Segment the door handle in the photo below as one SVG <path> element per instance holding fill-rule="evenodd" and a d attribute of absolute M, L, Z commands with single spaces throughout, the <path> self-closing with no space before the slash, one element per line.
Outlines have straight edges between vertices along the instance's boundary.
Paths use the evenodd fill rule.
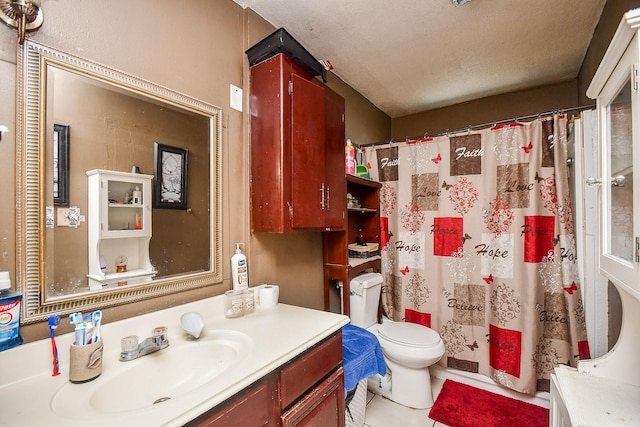
<path fill-rule="evenodd" d="M 327 184 L 326 191 L 326 210 L 330 210 L 330 192 L 329 187 Z"/>

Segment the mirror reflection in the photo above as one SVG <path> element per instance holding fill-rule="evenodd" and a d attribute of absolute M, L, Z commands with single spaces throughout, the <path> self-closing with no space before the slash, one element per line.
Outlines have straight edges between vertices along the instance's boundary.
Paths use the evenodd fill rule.
<path fill-rule="evenodd" d="M 35 280 L 41 283 L 37 302 L 24 299 L 32 314 L 49 310 L 48 304 L 77 299 L 73 306 L 84 304 L 81 297 L 87 293 L 116 292 L 124 303 L 133 291 L 125 290 L 143 284 L 145 293 L 163 292 L 202 285 L 220 280 L 219 255 L 219 136 L 220 112 L 217 108 L 126 74 L 29 42 L 23 46 L 29 60 L 23 70 L 26 93 L 40 93 L 36 102 L 24 95 L 26 111 L 26 137 L 21 146 L 24 154 L 35 153 L 42 159 L 40 166 L 25 161 L 26 177 L 18 198 L 29 211 L 19 223 L 19 231 L 27 242 L 22 273 L 27 282 L 25 295 L 34 290 Z M 181 191 L 170 200 L 160 195 L 164 188 L 161 184 L 163 171 Z M 41 271 L 35 271 L 29 261 L 29 246 L 39 249 Z M 39 230 L 25 219 L 38 207 Z M 180 174 L 167 175 L 167 158 L 175 163 Z M 97 298 L 113 305 L 114 295 Z M 103 177 L 103 182 L 91 184 L 92 176 Z M 136 276 L 133 272 L 145 268 L 145 274 Z M 33 182 L 39 183 L 39 188 L 33 189 Z M 42 199 L 34 205 L 37 195 Z"/>

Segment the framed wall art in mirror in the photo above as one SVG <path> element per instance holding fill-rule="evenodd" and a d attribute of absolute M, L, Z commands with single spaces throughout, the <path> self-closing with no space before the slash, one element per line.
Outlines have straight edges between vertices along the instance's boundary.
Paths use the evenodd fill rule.
<path fill-rule="evenodd" d="M 222 282 L 221 253 L 221 154 L 222 112 L 219 108 L 186 95 L 115 69 L 27 40 L 18 50 L 18 107 L 16 160 L 17 228 L 17 282 L 24 295 L 21 322 L 28 323 L 43 320 L 51 313 L 61 314 L 117 305 Z M 88 222 L 82 218 L 89 213 L 88 181 L 86 172 L 94 169 L 149 174 L 155 169 L 155 141 L 162 141 L 169 147 L 182 147 L 177 159 L 182 161 L 179 179 L 181 209 L 151 209 L 153 229 L 149 245 L 149 255 L 156 274 L 150 282 L 90 291 L 88 284 Z M 72 206 L 80 219 L 77 227 L 71 227 L 63 220 Z M 60 141 L 64 141 L 65 130 L 68 161 L 64 167 L 60 158 Z M 69 144 L 69 129 L 73 129 L 73 144 Z M 66 197 L 59 186 L 66 183 Z M 112 197 L 107 193 L 104 197 L 106 204 Z"/>
<path fill-rule="evenodd" d="M 56 123 L 54 125 L 52 155 L 53 193 L 53 204 L 57 206 L 67 206 L 69 202 L 69 126 Z"/>
<path fill-rule="evenodd" d="M 155 178 L 154 187 L 154 208 L 187 209 L 187 201 L 186 197 L 188 193 L 187 180 L 188 156 L 188 150 L 157 143 L 154 144 L 154 174 Z"/>

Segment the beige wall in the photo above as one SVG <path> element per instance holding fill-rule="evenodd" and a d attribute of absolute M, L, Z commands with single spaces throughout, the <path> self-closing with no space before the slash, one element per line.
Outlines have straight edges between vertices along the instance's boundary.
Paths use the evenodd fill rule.
<path fill-rule="evenodd" d="M 218 294 L 230 287 L 229 260 L 236 242 L 247 242 L 250 283 L 279 283 L 283 302 L 316 308 L 322 308 L 322 245 L 320 233 L 297 233 L 285 235 L 251 234 L 249 230 L 249 168 L 249 116 L 247 110 L 241 113 L 229 108 L 229 83 L 244 88 L 245 106 L 248 98 L 248 67 L 244 51 L 275 29 L 250 10 L 244 11 L 231 0 L 191 0 L 193 7 L 179 8 L 170 0 L 154 0 L 91 2 L 80 0 L 66 0 L 62 2 L 43 2 L 45 21 L 43 27 L 28 37 L 43 43 L 116 68 L 203 100 L 223 108 L 223 284 L 170 296 L 105 310 L 105 322 L 111 321 Z M 488 98 L 392 120 L 339 79 L 330 76 L 329 86 L 346 98 L 346 135 L 359 145 L 417 136 L 525 115 L 580 105 L 585 82 L 576 80 L 546 87 Z M 0 234 L 0 270 L 9 270 L 15 279 L 15 103 L 0 101 L 0 123 L 10 128 L 0 144 Z M 16 91 L 16 35 L 13 29 L 0 24 L 0 100 L 14 99 Z M 21 332 L 27 341 L 48 337 L 47 325 L 41 323 L 24 327 Z M 621 15 L 617 9 L 631 9 L 630 1 L 610 0 L 605 10 L 615 9 L 605 22 L 619 22 Z M 607 45 L 612 33 L 598 27 L 596 45 Z M 589 65 L 600 63 L 600 48 L 587 55 Z M 66 324 L 60 332 L 70 332 Z"/>
<path fill-rule="evenodd" d="M 211 1 L 197 0 L 198 6 L 186 8 L 175 7 L 175 2 L 167 0 L 88 2 L 80 0 L 67 0 L 63 2 L 43 2 L 44 26 L 28 37 L 45 44 L 102 63 L 195 97 L 223 108 L 223 191 L 224 195 L 223 236 L 224 259 L 229 259 L 231 252 L 231 242 L 244 240 L 248 229 L 246 168 L 241 168 L 230 180 L 230 165 L 243 164 L 247 147 L 243 142 L 243 114 L 229 108 L 229 84 L 243 87 L 243 10 L 230 0 Z M 167 297 L 105 310 L 104 317 L 107 322 L 219 293 L 229 287 L 229 266 L 225 265 L 223 284 Z M 6 191 L 3 184 L 1 244 L 1 253 L 9 254 L 0 258 L 0 269 L 11 271 L 15 281 L 15 195 Z M 16 87 L 16 31 L 1 24 L 0 29 L 0 87 L 14 98 Z M 14 182 L 15 170 L 15 105 L 9 108 L 2 102 L 0 121 L 10 127 L 12 131 L 0 145 L 0 174 L 5 183 Z M 26 341 L 48 336 L 46 324 L 40 323 L 21 328 Z M 63 323 L 62 332 L 68 332 L 68 326 Z M 234 213 L 232 222 L 230 212 Z"/>
<path fill-rule="evenodd" d="M 473 126 L 521 117 L 551 111 L 578 106 L 576 80 L 542 87 L 484 98 L 398 118 L 392 119 L 392 138 L 396 141 L 428 135 L 435 135 L 448 131 L 454 131 Z"/>
<path fill-rule="evenodd" d="M 223 108 L 222 150 L 223 176 L 223 283 L 202 289 L 105 310 L 104 317 L 107 322 L 218 294 L 230 288 L 230 260 L 236 242 L 245 242 L 250 269 L 250 285 L 265 282 L 280 284 L 283 302 L 317 308 L 322 308 L 322 242 L 320 233 L 303 233 L 287 235 L 251 235 L 249 228 L 249 168 L 248 111 L 240 112 L 229 108 L 229 84 L 244 88 L 245 104 L 248 97 L 248 69 L 245 50 L 273 31 L 273 27 L 250 10 L 244 10 L 231 0 L 192 0 L 197 6 L 176 9 L 175 2 L 167 0 L 153 0 L 94 2 L 79 0 L 66 0 L 62 2 L 43 2 L 44 26 L 27 37 L 39 42 L 124 71 Z M 0 102 L 0 123 L 9 127 L 10 131 L 0 143 L 0 201 L 0 270 L 10 270 L 15 285 L 16 242 L 15 237 L 15 137 L 15 102 Z M 333 76 L 330 84 L 347 99 L 347 131 L 356 141 L 388 138 L 389 119 L 370 103 Z M 3 100 L 16 99 L 16 31 L 0 24 L 0 95 Z M 44 323 L 23 326 L 22 333 L 26 341 L 48 337 L 48 329 Z M 70 332 L 69 326 L 63 322 L 60 333 Z"/>

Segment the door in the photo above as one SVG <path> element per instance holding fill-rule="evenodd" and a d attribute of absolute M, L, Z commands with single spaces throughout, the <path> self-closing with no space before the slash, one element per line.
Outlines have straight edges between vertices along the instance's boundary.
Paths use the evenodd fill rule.
<path fill-rule="evenodd" d="M 325 163 L 324 154 L 325 111 L 323 88 L 292 73 L 290 86 L 291 98 L 291 138 L 292 142 L 291 205 L 289 209 L 293 228 L 317 228 L 324 226 L 325 204 L 324 167 Z"/>
<path fill-rule="evenodd" d="M 344 171 L 345 122 L 345 101 L 340 95 L 327 88 L 325 92 L 325 145 L 325 200 L 326 216 L 325 227 L 335 230 L 345 228 L 346 202 L 346 179 Z"/>
<path fill-rule="evenodd" d="M 602 244 L 600 258 L 600 267 L 603 274 L 617 284 L 622 286 L 637 298 L 640 298 L 638 239 L 640 227 L 638 216 L 638 197 L 634 195 L 634 187 L 638 188 L 638 183 L 633 171 L 633 165 L 639 161 L 638 123 L 634 123 L 633 117 L 640 111 L 637 83 L 638 40 L 635 36 L 622 58 L 617 65 L 604 87 L 598 100 L 601 148 L 602 194 L 602 213 L 601 218 Z"/>

